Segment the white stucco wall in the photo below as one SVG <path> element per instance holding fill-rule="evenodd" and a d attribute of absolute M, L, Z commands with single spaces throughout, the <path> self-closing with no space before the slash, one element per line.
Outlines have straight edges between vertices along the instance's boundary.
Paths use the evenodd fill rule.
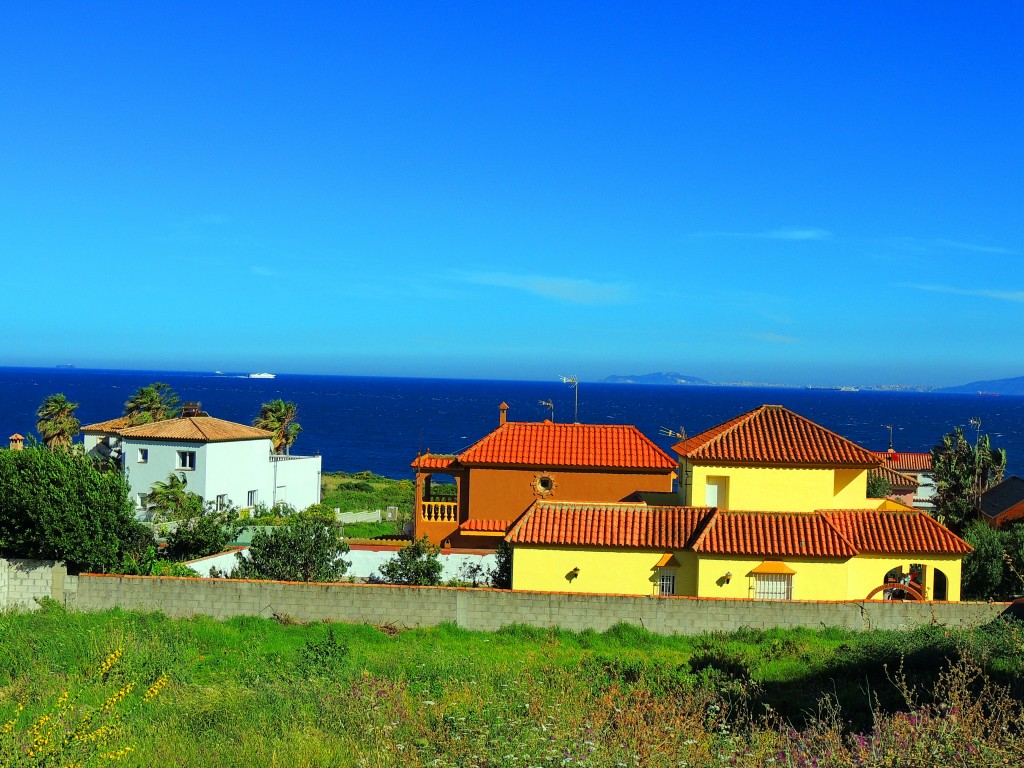
<path fill-rule="evenodd" d="M 322 457 L 318 456 L 291 456 L 271 457 L 270 462 L 275 496 L 273 501 L 287 503 L 300 511 L 312 505 L 320 502 Z"/>
<path fill-rule="evenodd" d="M 205 492 L 198 491 L 209 501 L 214 501 L 218 495 L 225 494 L 234 505 L 241 508 L 248 507 L 248 491 L 257 491 L 257 502 L 269 506 L 273 504 L 273 483 L 270 459 L 272 444 L 271 439 L 207 443 L 205 469 Z"/>

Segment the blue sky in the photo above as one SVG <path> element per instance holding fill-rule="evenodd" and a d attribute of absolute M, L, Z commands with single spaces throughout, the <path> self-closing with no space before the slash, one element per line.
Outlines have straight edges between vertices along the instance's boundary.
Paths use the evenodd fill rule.
<path fill-rule="evenodd" d="M 941 385 L 1022 374 L 1020 331 L 1024 321 L 1024 6 L 1008 3 L 518 3 L 504 9 L 488 3 L 211 3 L 212 7 L 100 3 L 18 4 L 7 9 L 0 31 L 0 248 L 7 319 L 0 364 L 136 368 L 547 379 L 572 372 L 584 379 L 668 369 L 715 380 L 831 384 L 915 383 Z"/>

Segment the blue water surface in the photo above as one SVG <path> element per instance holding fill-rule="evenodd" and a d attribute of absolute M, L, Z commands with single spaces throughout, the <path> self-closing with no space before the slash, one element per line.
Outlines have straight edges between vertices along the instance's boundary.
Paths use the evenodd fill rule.
<path fill-rule="evenodd" d="M 497 426 L 500 402 L 509 403 L 509 420 L 530 421 L 551 417 L 551 411 L 539 401 L 553 401 L 555 421 L 574 421 L 575 390 L 557 380 L 543 382 L 283 375 L 270 379 L 249 379 L 243 374 L 65 369 L 0 368 L 0 441 L 15 432 L 27 435 L 35 433 L 35 411 L 46 396 L 57 392 L 80 404 L 77 414 L 83 425 L 120 416 L 126 399 L 139 387 L 158 381 L 167 382 L 184 401 L 199 401 L 212 416 L 250 424 L 263 402 L 279 397 L 297 403 L 302 431 L 292 451 L 297 454 L 321 453 L 325 471 L 371 471 L 394 478 L 411 478 L 410 463 L 420 451 L 459 452 Z M 902 451 L 928 451 L 950 428 L 961 424 L 972 437 L 971 418 L 980 418 L 994 445 L 1008 450 L 1009 472 L 1024 476 L 1024 397 L 737 387 L 653 386 L 582 382 L 578 389 L 578 420 L 586 423 L 633 423 L 667 451 L 676 439 L 659 433 L 663 428 L 695 434 L 765 403 L 781 404 L 870 449 L 886 450 L 889 438 L 888 424 L 893 424 L 895 449 Z"/>

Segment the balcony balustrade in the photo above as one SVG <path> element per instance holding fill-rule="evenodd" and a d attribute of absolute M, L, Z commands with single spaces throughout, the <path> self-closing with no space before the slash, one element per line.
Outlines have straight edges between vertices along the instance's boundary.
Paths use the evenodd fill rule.
<path fill-rule="evenodd" d="M 420 515 L 422 520 L 428 522 L 453 522 L 457 523 L 459 517 L 458 502 L 453 502 L 423 501 L 421 505 Z"/>

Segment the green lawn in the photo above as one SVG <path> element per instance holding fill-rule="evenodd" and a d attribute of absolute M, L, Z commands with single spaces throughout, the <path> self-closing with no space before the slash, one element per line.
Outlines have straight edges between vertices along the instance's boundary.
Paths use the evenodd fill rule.
<path fill-rule="evenodd" d="M 306 765 L 429 766 L 812 765 L 809 755 L 833 754 L 822 766 L 1018 765 L 1022 763 L 1020 706 L 1024 635 L 1016 624 L 961 632 L 931 626 L 910 632 L 758 631 L 688 637 L 661 637 L 624 624 L 604 633 L 548 631 L 513 626 L 497 633 L 468 632 L 452 626 L 407 630 L 338 624 L 286 625 L 256 618 L 171 620 L 162 615 L 119 612 L 70 614 L 50 603 L 41 612 L 0 614 L 0 723 L 16 720 L 0 738 L 0 765 L 39 764 L 25 760 L 30 741 L 42 752 L 69 736 L 67 749 L 87 749 L 87 737 L 112 716 L 114 728 L 98 753 L 115 755 L 122 746 L 133 749 L 122 755 L 123 765 Z M 103 704 L 130 682 L 136 687 L 102 713 Z M 120 647 L 124 655 L 104 674 L 100 668 L 105 658 Z M 144 691 L 166 674 L 167 684 L 148 702 Z M 30 733 L 30 725 L 47 712 L 52 717 Z M 79 724 L 87 712 L 95 712 L 85 729 Z M 972 761 L 957 763 L 951 755 L 963 753 Z"/>

